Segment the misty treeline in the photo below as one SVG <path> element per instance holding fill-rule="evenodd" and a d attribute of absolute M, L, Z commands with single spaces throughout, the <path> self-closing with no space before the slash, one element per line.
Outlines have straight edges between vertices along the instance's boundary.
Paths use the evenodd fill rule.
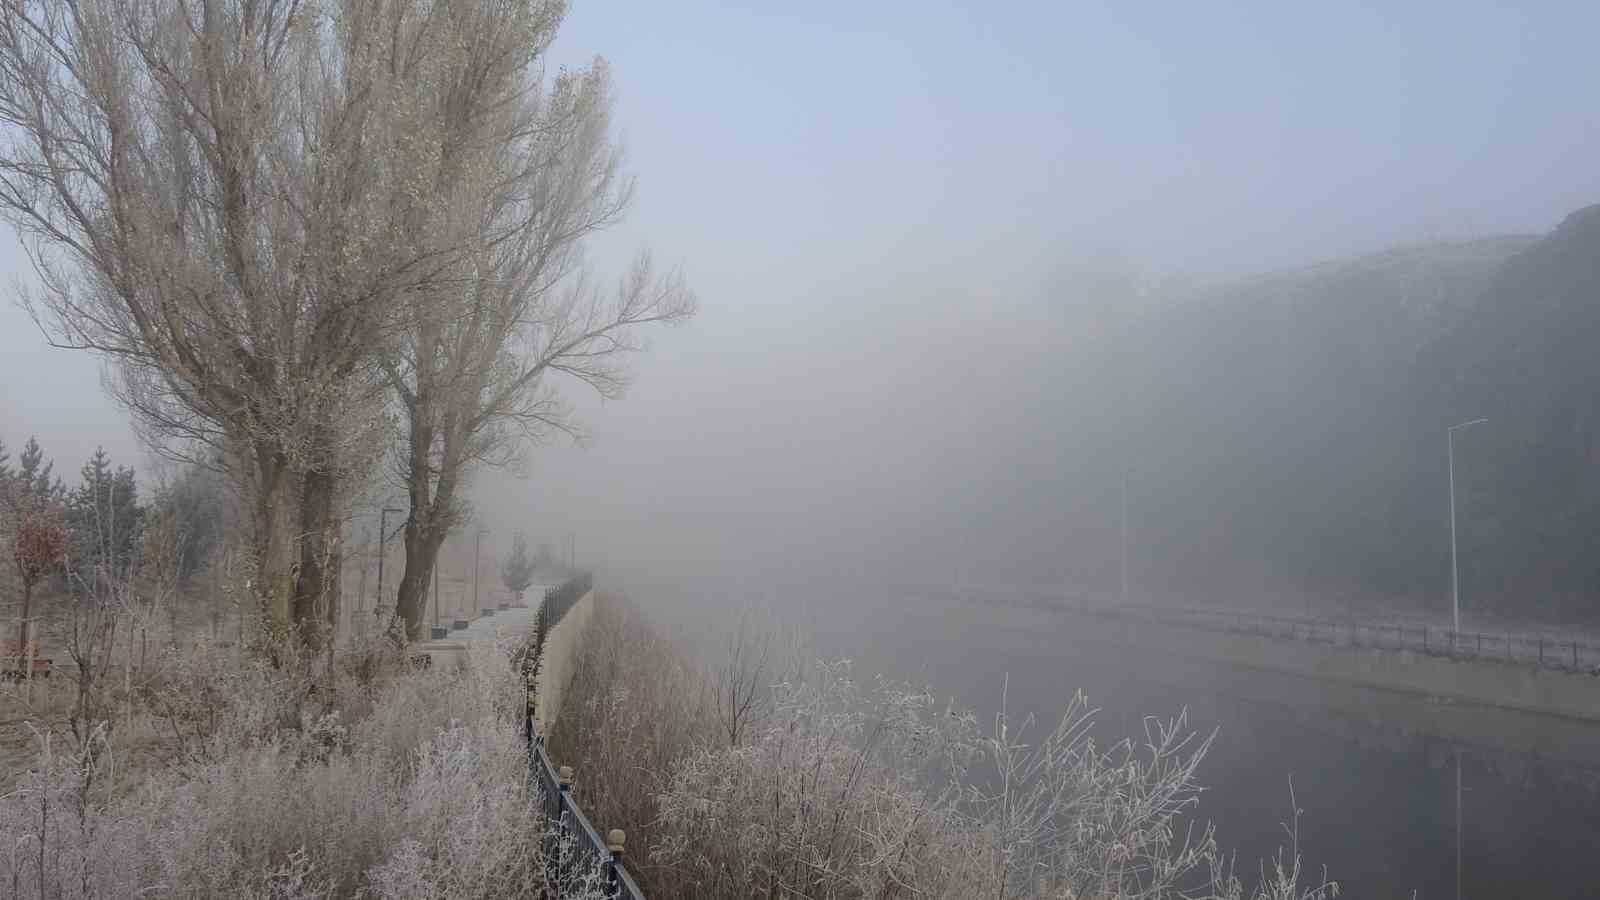
<path fill-rule="evenodd" d="M 100 447 L 80 467 L 75 482 L 65 480 L 37 441 L 29 437 L 14 460 L 6 444 L 0 439 L 0 542 L 10 563 L 7 580 L 15 580 L 21 596 L 17 611 L 16 644 L 20 649 L 39 636 L 35 622 L 74 619 L 90 608 L 109 610 L 107 641 L 121 619 L 149 631 L 159 614 L 167 627 L 187 611 L 193 619 L 197 609 L 183 609 L 180 600 L 201 572 L 210 571 L 224 542 L 224 516 L 230 502 L 220 478 L 212 470 L 192 464 L 158 476 L 141 497 L 141 484 L 132 466 L 116 465 Z M 34 604 L 37 593 L 49 593 L 53 601 L 64 597 L 68 606 Z M 214 597 L 201 612 L 216 617 Z"/>
<path fill-rule="evenodd" d="M 1039 429 L 1055 434 L 1052 483 L 1038 484 L 1035 517 L 1047 522 L 1073 586 L 1114 595 L 1121 590 L 1121 487 L 1126 478 L 1129 592 L 1133 600 L 1301 605 L 1322 612 L 1449 610 L 1450 584 L 1447 427 L 1482 417 L 1489 422 L 1455 432 L 1456 513 L 1463 607 L 1541 621 L 1595 620 L 1600 582 L 1600 422 L 1595 413 L 1600 364 L 1591 339 L 1600 324 L 1600 206 L 1574 213 L 1550 234 L 1426 244 L 1200 289 L 1168 291 L 1142 284 L 1133 267 L 1104 266 L 1095 282 L 1064 286 L 1052 297 L 1082 338 L 1064 353 L 1057 373 L 1037 387 Z"/>
<path fill-rule="evenodd" d="M 580 431 L 556 389 L 562 378 L 613 396 L 625 385 L 622 357 L 639 347 L 638 327 L 692 315 L 694 298 L 676 274 L 658 274 L 642 254 L 613 287 L 585 268 L 584 239 L 619 220 L 634 193 L 610 134 L 610 76 L 604 62 L 547 76 L 544 58 L 566 11 L 563 2 L 337 0 L 321 4 L 251 0 L 145 3 L 6 0 L 0 7 L 0 117 L 13 135 L 0 155 L 0 209 L 18 229 L 40 279 L 22 300 L 58 344 L 99 353 L 144 439 L 170 455 L 216 462 L 246 501 L 246 573 L 269 637 L 323 646 L 337 625 L 341 548 L 353 504 L 387 477 L 407 496 L 397 610 L 407 637 L 420 638 L 425 594 L 442 542 L 467 514 L 463 486 L 476 467 L 514 463 L 526 442 Z"/>
<path fill-rule="evenodd" d="M 509 593 L 519 602 L 532 583 L 537 571 L 554 569 L 555 562 L 547 546 L 542 546 L 537 556 L 530 552 L 525 533 L 518 532 L 514 535 L 512 552 L 502 565 L 501 572 L 502 582 Z"/>

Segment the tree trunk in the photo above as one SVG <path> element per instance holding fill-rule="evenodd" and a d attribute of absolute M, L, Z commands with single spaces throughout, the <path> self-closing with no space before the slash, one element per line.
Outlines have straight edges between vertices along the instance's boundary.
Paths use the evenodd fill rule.
<path fill-rule="evenodd" d="M 423 526 L 414 515 L 408 522 L 405 529 L 405 563 L 397 597 L 397 611 L 405 626 L 407 639 L 414 641 L 422 638 L 426 626 L 423 620 L 429 583 L 446 530 L 429 517 Z"/>
<path fill-rule="evenodd" d="M 292 604 L 295 586 L 293 545 L 294 511 L 296 494 L 286 456 L 273 445 L 262 444 L 255 448 L 258 478 L 255 501 L 255 571 L 254 590 L 262 610 L 276 629 L 287 629 L 292 621 Z"/>
<path fill-rule="evenodd" d="M 325 467 L 304 474 L 301 491 L 299 537 L 300 559 L 294 593 L 294 620 L 302 639 L 310 647 L 322 647 L 324 640 L 332 641 L 338 622 L 340 545 L 342 532 L 335 501 L 336 481 L 334 473 Z"/>
<path fill-rule="evenodd" d="M 31 654 L 27 653 L 29 634 L 29 619 L 31 608 L 31 598 L 33 587 L 33 581 L 23 578 L 23 594 L 19 627 L 19 638 L 16 650 L 17 665 L 31 667 Z M 20 673 L 24 679 L 31 677 L 31 671 L 24 670 Z"/>
<path fill-rule="evenodd" d="M 396 602 L 397 614 L 403 623 L 407 639 L 414 641 L 422 637 L 424 625 L 422 619 L 429 579 L 436 563 L 437 552 L 448 530 L 448 523 L 442 515 L 448 500 L 432 493 L 430 481 L 432 470 L 429 455 L 433 447 L 435 434 L 433 423 L 428 417 L 432 410 L 430 379 L 419 373 L 419 395 L 409 413 L 408 505 L 409 509 L 405 527 L 406 558 Z"/>

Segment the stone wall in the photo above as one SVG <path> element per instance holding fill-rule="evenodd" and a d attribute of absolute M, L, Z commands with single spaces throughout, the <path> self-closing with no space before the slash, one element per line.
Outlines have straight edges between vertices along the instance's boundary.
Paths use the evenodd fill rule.
<path fill-rule="evenodd" d="M 1600 676 L 1482 660 L 1457 660 L 1407 651 L 1356 647 L 1184 627 L 1153 622 L 1072 616 L 1079 630 L 1141 649 L 1226 663 L 1232 666 L 1296 674 L 1324 680 L 1420 695 L 1444 701 L 1495 707 L 1600 722 Z"/>
<path fill-rule="evenodd" d="M 579 599 L 548 635 L 538 681 L 535 705 L 537 721 L 541 728 L 547 728 L 554 722 L 561 707 L 563 691 L 570 680 L 580 638 L 593 614 L 595 599 L 593 590 Z"/>

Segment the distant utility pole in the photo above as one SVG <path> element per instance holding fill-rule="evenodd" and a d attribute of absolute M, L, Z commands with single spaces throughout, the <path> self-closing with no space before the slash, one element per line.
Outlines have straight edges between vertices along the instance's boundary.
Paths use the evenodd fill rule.
<path fill-rule="evenodd" d="M 1456 898 L 1460 900 L 1462 893 L 1462 863 L 1461 842 L 1462 820 L 1462 791 L 1461 752 L 1459 747 L 1455 749 L 1456 800 L 1455 804 L 1456 820 Z"/>
<path fill-rule="evenodd" d="M 474 605 L 472 613 L 475 616 L 482 611 L 479 602 L 479 578 L 481 567 L 480 557 L 481 545 L 481 537 L 488 533 L 488 529 L 480 526 L 475 533 L 473 593 Z"/>
<path fill-rule="evenodd" d="M 383 595 L 384 565 L 386 553 L 386 543 L 388 536 L 386 528 L 386 516 L 390 513 L 401 514 L 404 510 L 391 507 L 383 507 L 380 512 L 380 553 L 378 569 L 377 597 L 374 607 L 374 616 L 378 618 L 381 614 Z"/>
<path fill-rule="evenodd" d="M 1121 565 L 1120 604 L 1126 608 L 1128 589 L 1128 520 L 1127 497 L 1127 464 L 1125 460 L 1122 467 L 1121 488 Z"/>
<path fill-rule="evenodd" d="M 1449 492 L 1452 586 L 1453 630 L 1460 633 L 1459 587 L 1457 554 L 1456 523 L 1456 511 L 1453 468 L 1453 435 L 1455 430 L 1487 422 L 1486 417 L 1447 427 L 1447 452 L 1449 480 Z"/>

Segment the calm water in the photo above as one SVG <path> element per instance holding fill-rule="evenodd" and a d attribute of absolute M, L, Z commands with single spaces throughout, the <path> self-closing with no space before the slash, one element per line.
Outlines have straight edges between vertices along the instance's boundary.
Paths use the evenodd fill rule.
<path fill-rule="evenodd" d="M 1416 698 L 1216 665 L 1150 657 L 1076 635 L 1072 617 L 870 592 L 825 599 L 812 592 L 806 599 L 822 653 L 853 657 L 863 669 L 926 682 L 983 713 L 997 710 L 1008 673 L 1010 712 L 1055 717 L 1075 690 L 1083 690 L 1098 708 L 1101 736 L 1141 735 L 1143 714 L 1170 716 L 1185 707 L 1195 730 L 1221 729 L 1200 773 L 1206 788 L 1200 810 L 1242 862 L 1269 857 L 1287 842 L 1291 781 L 1298 806 L 1301 855 L 1312 871 L 1325 865 L 1348 898 L 1567 898 L 1600 896 L 1600 771 L 1600 728 L 1547 717 L 1447 706 Z"/>

